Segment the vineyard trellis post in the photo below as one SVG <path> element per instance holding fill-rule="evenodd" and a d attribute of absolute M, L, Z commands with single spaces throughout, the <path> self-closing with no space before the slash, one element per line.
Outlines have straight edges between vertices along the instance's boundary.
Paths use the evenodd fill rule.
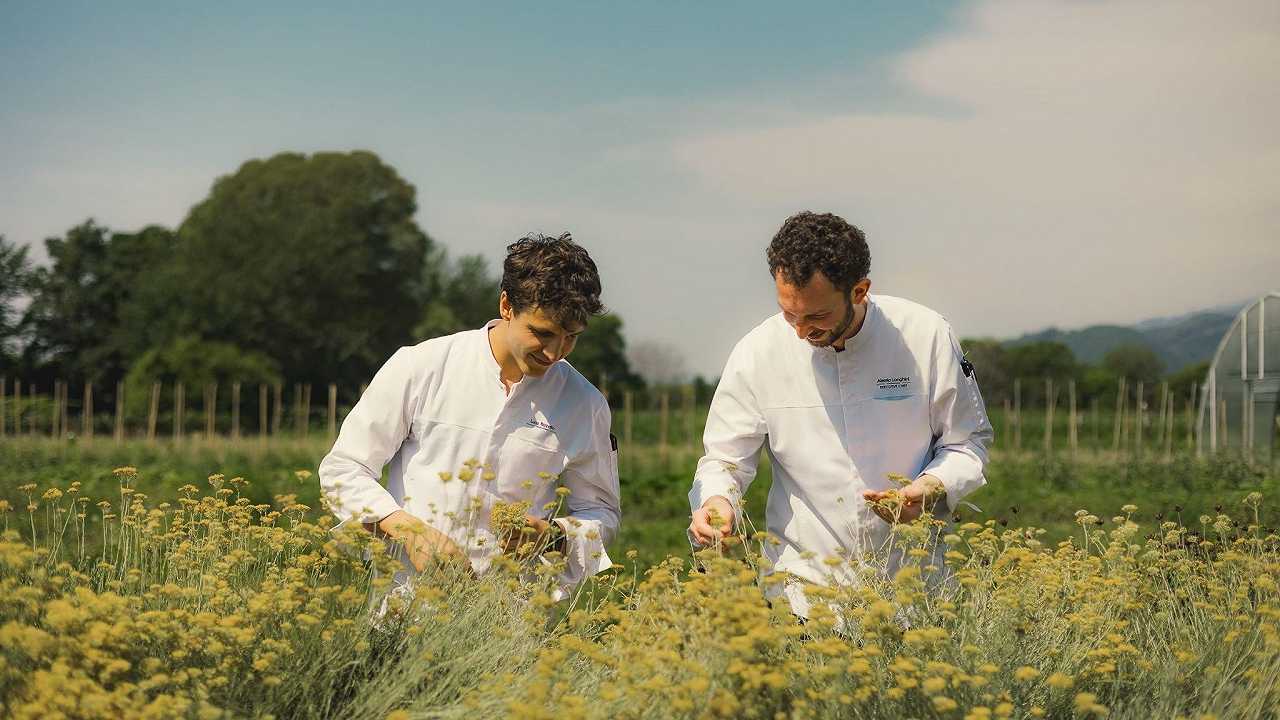
<path fill-rule="evenodd" d="M 302 429 L 302 436 L 306 438 L 309 432 L 311 409 L 312 383 L 305 384 L 302 405 L 301 421 Z"/>
<path fill-rule="evenodd" d="M 271 427 L 271 435 L 278 436 L 281 430 L 283 419 L 283 385 L 277 382 L 273 388 L 273 413 Z"/>
<path fill-rule="evenodd" d="M 328 439 L 331 441 L 335 439 L 337 434 L 337 384 L 330 383 L 328 387 L 327 429 Z"/>
<path fill-rule="evenodd" d="M 93 419 L 94 415 L 93 394 L 93 383 L 89 381 L 85 383 L 83 399 L 81 411 L 82 421 L 82 436 L 87 439 L 92 440 L 94 433 L 94 427 Z"/>
<path fill-rule="evenodd" d="M 1135 428 L 1134 433 L 1135 449 L 1137 457 L 1141 458 L 1143 454 L 1144 433 L 1145 409 L 1146 405 L 1145 401 L 1144 382 L 1140 379 L 1137 384 L 1134 413 Z"/>
<path fill-rule="evenodd" d="M 205 440 L 212 440 L 216 434 L 216 417 L 217 395 L 218 386 L 215 381 L 214 383 L 205 385 L 204 401 L 206 418 L 206 425 Z"/>
<path fill-rule="evenodd" d="M 147 442 L 154 443 L 156 439 L 157 431 L 159 404 L 162 387 L 160 382 L 155 382 L 152 386 L 149 408 L 147 431 Z"/>
<path fill-rule="evenodd" d="M 1075 458 L 1078 452 L 1078 428 L 1077 423 L 1078 419 L 1077 406 L 1076 384 L 1074 379 L 1069 379 L 1068 383 L 1069 401 L 1069 444 L 1072 457 Z"/>
<path fill-rule="evenodd" d="M 113 434 L 115 442 L 119 444 L 123 442 L 125 437 L 125 382 L 122 380 L 117 382 L 116 387 L 115 418 L 115 426 Z"/>
<path fill-rule="evenodd" d="M 184 428 L 185 394 L 184 384 L 181 380 L 175 383 L 174 402 L 173 439 L 175 443 L 181 441 Z"/>

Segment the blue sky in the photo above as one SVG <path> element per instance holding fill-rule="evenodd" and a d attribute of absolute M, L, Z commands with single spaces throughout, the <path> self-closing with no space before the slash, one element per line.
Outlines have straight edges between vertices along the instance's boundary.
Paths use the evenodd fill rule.
<path fill-rule="evenodd" d="M 631 340 L 679 347 L 689 369 L 715 375 L 736 338 L 774 310 L 762 249 L 787 213 L 804 208 L 831 209 L 863 227 L 871 238 L 875 289 L 917 299 L 946 313 L 963 335 L 1008 335 L 1045 326 L 1130 321 L 1236 300 L 1268 289 L 1280 272 L 1277 140 L 1280 23 L 1270 3 L 1237 3 L 1210 12 L 1194 3 L 1125 1 L 1110 3 L 528 3 L 465 7 L 415 3 L 370 3 L 368 8 L 221 3 L 178 10 L 170 3 L 0 3 L 0 234 L 34 244 L 89 217 L 125 231 L 153 222 L 176 226 L 214 181 L 246 160 L 285 151 L 373 149 L 419 189 L 419 224 L 454 252 L 500 257 L 504 244 L 530 230 L 571 231 L 601 261 L 607 303 L 627 319 Z"/>

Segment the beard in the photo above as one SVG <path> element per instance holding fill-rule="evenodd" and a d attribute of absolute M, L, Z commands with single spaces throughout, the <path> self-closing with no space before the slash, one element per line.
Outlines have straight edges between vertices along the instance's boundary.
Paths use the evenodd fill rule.
<path fill-rule="evenodd" d="M 846 294 L 845 299 L 845 315 L 839 324 L 832 330 L 816 339 L 806 339 L 810 344 L 816 347 L 828 347 L 833 345 L 836 341 L 840 340 L 853 324 L 856 316 L 854 304 Z"/>

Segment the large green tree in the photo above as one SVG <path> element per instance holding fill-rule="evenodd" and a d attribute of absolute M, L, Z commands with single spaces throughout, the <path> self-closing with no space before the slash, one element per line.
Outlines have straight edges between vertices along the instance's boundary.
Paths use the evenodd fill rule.
<path fill-rule="evenodd" d="M 456 261 L 450 261 L 443 249 L 439 249 L 435 257 L 426 264 L 424 279 L 429 299 L 421 317 L 413 332 L 415 338 L 421 340 L 479 327 L 492 318 L 497 317 L 500 292 L 500 279 L 490 274 L 487 263 L 481 255 L 464 256 Z"/>
<path fill-rule="evenodd" d="M 18 301 L 25 296 L 29 289 L 32 271 L 26 246 L 18 246 L 6 240 L 4 236 L 0 235 L 0 369 L 9 369 L 13 362 L 13 355 L 17 352 L 21 337 L 21 313 L 17 305 Z"/>
<path fill-rule="evenodd" d="M 1102 366 L 1118 377 L 1124 377 L 1132 381 L 1143 381 L 1149 385 L 1159 380 L 1163 374 L 1164 364 L 1153 350 L 1145 345 L 1130 343 L 1118 346 L 1107 352 L 1102 361 Z"/>
<path fill-rule="evenodd" d="M 228 342 L 274 359 L 285 377 L 295 381 L 356 383 L 366 379 L 397 347 L 408 342 L 428 300 L 422 277 L 433 243 L 412 219 L 416 209 L 415 188 L 371 152 L 284 154 L 243 164 L 235 174 L 217 180 L 209 197 L 194 207 L 179 229 L 179 271 L 185 303 L 191 310 L 186 329 L 209 341 Z"/>
<path fill-rule="evenodd" d="M 30 364 L 43 366 L 64 378 L 100 381 L 121 378 L 136 355 L 146 350 L 175 310 L 173 285 L 162 280 L 173 257 L 174 239 L 171 231 L 154 225 L 136 234 L 110 234 L 108 229 L 90 220 L 70 229 L 63 237 L 48 238 L 45 244 L 51 265 L 37 269 L 31 279 L 32 300 L 25 317 L 32 335 L 26 351 Z"/>

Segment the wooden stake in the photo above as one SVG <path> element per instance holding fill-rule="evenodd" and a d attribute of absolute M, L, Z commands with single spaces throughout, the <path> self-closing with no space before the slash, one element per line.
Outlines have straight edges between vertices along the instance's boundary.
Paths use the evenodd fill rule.
<path fill-rule="evenodd" d="M 302 411 L 301 419 L 302 421 L 302 435 L 304 438 L 308 436 L 310 423 L 312 386 L 311 384 L 306 384 L 304 389 Z"/>
<path fill-rule="evenodd" d="M 1187 450 L 1192 451 L 1196 449 L 1195 436 L 1196 412 L 1198 401 L 1198 383 L 1193 381 L 1191 388 L 1186 407 L 1186 434 Z"/>
<path fill-rule="evenodd" d="M 118 381 L 116 386 L 115 421 L 113 436 L 116 443 L 119 444 L 123 442 L 125 435 L 124 421 L 126 405 L 125 404 L 125 385 L 124 381 Z"/>
<path fill-rule="evenodd" d="M 152 386 L 149 407 L 147 430 L 147 439 L 148 443 L 154 443 L 157 435 L 158 416 L 161 392 L 162 386 L 160 382 L 154 382 Z"/>
<path fill-rule="evenodd" d="M 1165 420 L 1164 447 L 1165 462 L 1171 461 L 1172 457 L 1172 439 L 1174 427 L 1174 397 L 1172 392 L 1167 392 L 1168 398 L 1168 411 Z M 1166 390 L 1168 391 L 1167 385 Z"/>
<path fill-rule="evenodd" d="M 93 382 L 86 382 L 84 390 L 84 395 L 82 407 L 82 435 L 87 439 L 92 439 L 94 435 L 94 409 Z"/>
<path fill-rule="evenodd" d="M 1077 406 L 1076 387 L 1074 379 L 1069 379 L 1068 383 L 1069 393 L 1069 445 L 1072 456 L 1075 457 L 1078 451 L 1078 421 Z"/>
<path fill-rule="evenodd" d="M 1118 386 L 1113 421 L 1113 451 L 1118 453 L 1121 447 L 1125 401 L 1126 397 L 1125 378 L 1122 377 L 1118 379 Z"/>
<path fill-rule="evenodd" d="M 272 435 L 279 436 L 283 419 L 283 386 L 278 383 L 274 385 L 274 401 L 272 423 Z"/>
<path fill-rule="evenodd" d="M 15 438 L 21 436 L 22 426 L 22 384 L 20 379 L 15 379 L 13 399 L 14 406 L 13 415 L 13 433 Z"/>
<path fill-rule="evenodd" d="M 32 404 L 33 410 L 28 417 L 28 427 L 29 435 L 34 438 L 37 433 L 37 414 L 34 410 L 35 401 L 37 396 L 36 387 L 34 383 L 28 385 L 28 402 Z"/>
<path fill-rule="evenodd" d="M 232 384 L 231 402 L 232 406 L 231 429 L 231 437 L 233 441 L 238 441 L 240 438 L 241 395 L 241 383 L 235 380 Z"/>
<path fill-rule="evenodd" d="M 328 437 L 330 441 L 334 440 L 337 435 L 337 384 L 330 383 L 328 390 Z"/>
<path fill-rule="evenodd" d="M 174 403 L 173 440 L 178 443 L 182 438 L 184 421 L 185 401 L 185 390 L 184 385 L 180 380 L 175 384 Z"/>
<path fill-rule="evenodd" d="M 6 399 L 7 377 L 0 376 L 0 439 L 6 435 L 6 424 L 7 420 L 6 411 Z"/>
<path fill-rule="evenodd" d="M 1134 410 L 1135 426 L 1134 436 L 1136 453 L 1139 458 L 1143 453 L 1143 440 L 1145 413 L 1145 400 L 1144 383 L 1140 380 L 1137 385 L 1137 390 Z"/>
<path fill-rule="evenodd" d="M 218 386 L 216 382 L 205 386 L 205 399 L 206 429 L 205 436 L 207 440 L 211 440 L 215 437 L 216 431 L 216 416 L 217 394 Z"/>

